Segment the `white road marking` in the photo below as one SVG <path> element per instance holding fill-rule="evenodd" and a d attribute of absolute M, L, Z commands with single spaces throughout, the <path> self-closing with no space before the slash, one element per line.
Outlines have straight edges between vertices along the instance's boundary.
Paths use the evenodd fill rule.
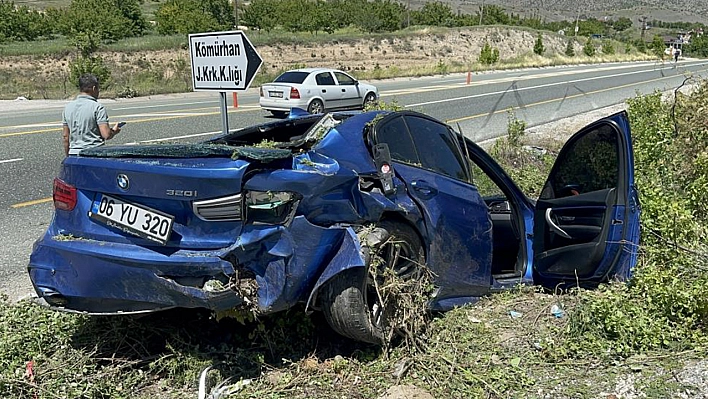
<path fill-rule="evenodd" d="M 657 70 L 642 70 L 640 71 L 634 71 L 594 77 L 585 78 L 545 84 L 513 89 L 517 92 L 570 84 L 574 83 L 590 81 L 630 75 L 642 73 L 653 72 Z M 498 91 L 450 98 L 413 104 L 409 104 L 405 106 L 406 108 L 457 101 L 488 96 L 495 96 L 509 91 L 509 89 Z M 511 78 L 507 79 L 500 79 L 493 81 L 484 81 L 483 84 L 496 83 L 500 83 L 505 81 L 510 82 L 529 79 L 525 77 L 522 79 Z M 672 69 L 670 68 L 660 68 L 663 69 Z M 452 86 L 448 88 L 453 88 L 456 86 Z M 680 78 L 680 75 L 675 76 Z"/>
<path fill-rule="evenodd" d="M 0 160 L 0 164 L 21 161 L 24 159 L 22 158 L 14 158 L 16 159 Z"/>

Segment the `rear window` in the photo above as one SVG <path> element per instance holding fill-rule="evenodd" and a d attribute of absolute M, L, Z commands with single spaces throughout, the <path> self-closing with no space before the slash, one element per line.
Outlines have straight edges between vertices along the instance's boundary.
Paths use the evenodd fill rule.
<path fill-rule="evenodd" d="M 274 82 L 286 83 L 290 83 L 301 84 L 306 78 L 310 74 L 307 72 L 290 71 L 284 73 L 276 78 Z"/>

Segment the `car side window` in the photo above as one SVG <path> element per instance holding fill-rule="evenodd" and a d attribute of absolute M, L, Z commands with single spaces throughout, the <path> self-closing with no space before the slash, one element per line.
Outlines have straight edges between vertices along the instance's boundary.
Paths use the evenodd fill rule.
<path fill-rule="evenodd" d="M 391 157 L 394 160 L 416 165 L 420 167 L 420 162 L 411 138 L 407 127 L 402 117 L 397 117 L 378 126 L 376 136 L 378 143 L 384 143 L 388 144 Z"/>
<path fill-rule="evenodd" d="M 560 154 L 552 173 L 541 194 L 541 199 L 547 199 L 558 198 L 617 187 L 619 183 L 619 135 L 612 125 L 606 124 L 598 127 L 591 131 L 586 133 Z"/>
<path fill-rule="evenodd" d="M 454 178 L 467 181 L 469 180 L 464 165 L 464 158 L 461 153 L 455 137 L 450 132 L 447 126 L 421 117 L 408 115 L 404 118 L 411 133 L 412 138 L 419 155 L 420 161 L 423 167 L 446 175 Z"/>
<path fill-rule="evenodd" d="M 355 85 L 356 81 L 351 77 L 341 72 L 334 72 L 335 75 L 340 85 Z"/>
<path fill-rule="evenodd" d="M 336 85 L 335 84 L 334 79 L 330 73 L 328 72 L 324 72 L 316 75 L 316 81 L 317 85 L 324 86 Z"/>

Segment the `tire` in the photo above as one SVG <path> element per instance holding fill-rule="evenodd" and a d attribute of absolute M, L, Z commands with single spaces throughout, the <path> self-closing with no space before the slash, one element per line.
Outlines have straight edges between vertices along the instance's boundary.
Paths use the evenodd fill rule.
<path fill-rule="evenodd" d="M 312 101 L 309 103 L 307 110 L 310 114 L 319 114 L 324 112 L 324 106 L 321 100 L 316 99 Z"/>
<path fill-rule="evenodd" d="M 283 111 L 270 111 L 273 116 L 277 118 L 285 118 L 288 113 L 289 112 Z"/>
<path fill-rule="evenodd" d="M 375 94 L 373 93 L 368 93 L 365 97 L 363 103 L 363 107 L 364 109 L 368 106 L 374 105 L 377 100 L 377 98 Z"/>
<path fill-rule="evenodd" d="M 385 345 L 392 339 L 389 318 L 395 309 L 393 304 L 380 304 L 380 298 L 375 287 L 383 270 L 391 269 L 402 279 L 413 279 L 420 275 L 421 267 L 425 261 L 424 251 L 420 238 L 412 228 L 404 224 L 385 221 L 377 224 L 371 229 L 363 229 L 359 233 L 363 254 L 367 264 L 366 268 L 348 269 L 336 275 L 323 287 L 322 298 L 322 307 L 325 318 L 332 328 L 339 334 L 354 340 L 381 345 Z M 373 273 L 372 267 L 377 267 L 376 274 Z M 371 260 L 380 258 L 382 262 Z M 367 231 L 364 237 L 362 231 Z M 400 256 L 392 255 L 396 253 Z"/>

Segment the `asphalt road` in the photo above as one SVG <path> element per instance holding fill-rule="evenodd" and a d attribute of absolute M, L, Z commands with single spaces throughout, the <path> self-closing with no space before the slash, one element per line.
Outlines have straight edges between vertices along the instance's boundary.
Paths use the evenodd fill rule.
<path fill-rule="evenodd" d="M 687 60 L 677 63 L 625 63 L 546 68 L 472 74 L 469 85 L 465 74 L 418 78 L 406 78 L 372 82 L 378 87 L 383 100 L 431 115 L 459 127 L 470 138 L 480 141 L 503 135 L 506 129 L 508 109 L 513 109 L 516 116 L 532 126 L 620 103 L 636 94 L 676 88 L 689 76 L 705 76 L 708 71 L 708 61 Z M 0 290 L 13 298 L 30 293 L 30 287 L 25 270 L 32 243 L 42 233 L 52 218 L 51 184 L 64 157 L 61 142 L 61 111 L 67 101 L 0 101 L 0 244 Z M 128 121 L 121 134 L 108 144 L 159 141 L 194 141 L 217 134 L 222 130 L 218 93 L 199 92 L 174 95 L 104 101 L 112 122 Z M 258 108 L 258 89 L 238 93 L 238 107 L 233 107 L 232 96 L 228 95 L 229 127 L 233 129 L 269 120 L 270 114 Z"/>

